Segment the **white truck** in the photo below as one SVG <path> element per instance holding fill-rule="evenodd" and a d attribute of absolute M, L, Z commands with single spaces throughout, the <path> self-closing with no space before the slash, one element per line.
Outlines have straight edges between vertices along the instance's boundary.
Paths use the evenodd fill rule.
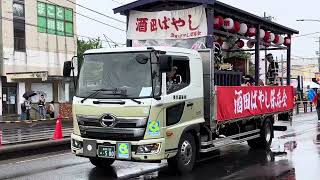
<path fill-rule="evenodd" d="M 275 127 L 274 123 L 278 114 L 293 110 L 293 100 L 292 87 L 286 86 L 269 87 L 265 86 L 249 87 L 240 86 L 239 78 L 227 72 L 221 77 L 215 72 L 213 53 L 211 49 L 198 51 L 183 48 L 165 47 L 126 47 L 111 49 L 98 49 L 85 51 L 84 60 L 79 76 L 76 95 L 73 100 L 73 112 L 74 128 L 72 136 L 72 151 L 75 155 L 89 158 L 92 164 L 98 167 L 106 167 L 111 165 L 115 160 L 153 162 L 167 159 L 169 166 L 173 166 L 180 172 L 191 171 L 200 153 L 206 153 L 236 143 L 247 141 L 251 148 L 269 148 L 273 138 L 274 129 L 285 130 L 285 128 Z M 65 63 L 64 76 L 70 76 L 72 69 L 72 61 Z M 179 82 L 171 82 L 169 78 L 172 72 L 181 78 Z M 225 78 L 225 80 L 217 82 L 219 78 Z"/>

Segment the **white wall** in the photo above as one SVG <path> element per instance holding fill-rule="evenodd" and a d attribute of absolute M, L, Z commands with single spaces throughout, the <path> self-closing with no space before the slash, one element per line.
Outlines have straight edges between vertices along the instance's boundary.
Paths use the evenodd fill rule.
<path fill-rule="evenodd" d="M 1 110 L 0 111 L 0 115 L 2 115 L 2 100 L 3 102 L 2 95 L 2 82 L 0 78 L 0 96 L 1 94 L 0 98 L 1 96 L 0 105 Z"/>
<path fill-rule="evenodd" d="M 16 52 L 11 48 L 4 48 L 3 54 L 4 58 L 4 74 L 8 73 L 23 72 L 34 72 L 45 71 L 49 72 L 49 76 L 62 76 L 63 64 L 66 61 L 71 60 L 74 54 L 70 54 L 50 52 L 41 51 L 29 50 L 28 49 L 26 53 L 22 52 Z"/>

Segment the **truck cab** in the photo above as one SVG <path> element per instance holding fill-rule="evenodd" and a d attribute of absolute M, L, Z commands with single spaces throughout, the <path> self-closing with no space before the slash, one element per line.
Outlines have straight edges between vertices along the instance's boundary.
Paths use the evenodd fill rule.
<path fill-rule="evenodd" d="M 76 95 L 73 100 L 74 130 L 72 136 L 72 152 L 79 156 L 89 157 L 93 164 L 111 164 L 115 159 L 122 160 L 145 161 L 158 161 L 164 159 L 169 159 L 177 155 L 179 143 L 183 144 L 184 160 L 187 164 L 195 158 L 191 154 L 197 151 L 195 143 L 200 143 L 200 125 L 204 123 L 204 101 L 202 61 L 198 51 L 181 48 L 146 47 L 144 48 L 125 48 L 88 50 L 84 55 L 84 62 L 80 71 Z M 175 76 L 171 73 L 179 76 L 179 82 L 170 81 L 170 76 Z M 193 140 L 181 142 L 182 136 Z"/>

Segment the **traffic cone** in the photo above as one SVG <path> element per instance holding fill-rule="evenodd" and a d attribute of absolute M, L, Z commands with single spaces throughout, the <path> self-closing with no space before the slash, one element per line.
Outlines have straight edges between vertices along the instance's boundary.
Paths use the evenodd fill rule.
<path fill-rule="evenodd" d="M 56 140 L 62 139 L 62 121 L 61 123 L 62 119 L 62 116 L 59 114 L 56 121 L 55 131 L 54 134 L 53 139 Z"/>

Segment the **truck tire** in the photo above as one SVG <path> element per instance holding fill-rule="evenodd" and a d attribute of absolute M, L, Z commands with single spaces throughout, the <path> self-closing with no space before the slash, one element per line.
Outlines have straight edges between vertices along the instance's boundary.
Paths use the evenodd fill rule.
<path fill-rule="evenodd" d="M 97 167 L 100 168 L 107 168 L 112 167 L 110 166 L 114 163 L 115 159 L 109 159 L 99 158 L 95 157 L 97 158 L 89 158 L 91 163 L 92 164 Z"/>
<path fill-rule="evenodd" d="M 260 137 L 256 139 L 250 140 L 248 141 L 248 145 L 253 149 L 269 149 L 271 145 L 273 137 L 273 126 L 271 121 L 268 117 L 264 122 L 260 130 Z"/>
<path fill-rule="evenodd" d="M 168 159 L 168 164 L 170 168 L 177 170 L 177 172 L 181 174 L 189 172 L 191 172 L 195 163 L 196 153 L 196 147 L 194 136 L 188 133 L 184 135 L 181 137 L 178 148 L 178 152 L 176 156 L 172 158 Z"/>

